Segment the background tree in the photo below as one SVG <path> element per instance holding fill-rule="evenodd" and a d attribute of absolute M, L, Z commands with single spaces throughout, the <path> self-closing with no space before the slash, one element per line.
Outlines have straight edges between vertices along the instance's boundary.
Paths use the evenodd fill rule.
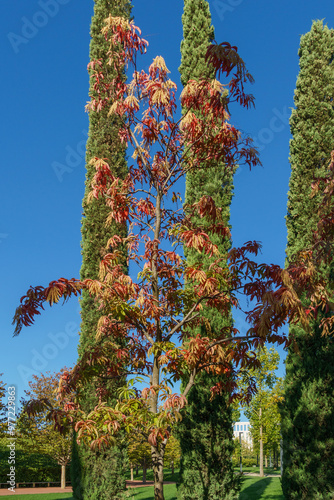
<path fill-rule="evenodd" d="M 33 381 L 29 382 L 30 390 L 25 390 L 25 398 L 20 402 L 23 408 L 17 421 L 18 445 L 27 452 L 32 454 L 36 452 L 55 459 L 61 467 L 61 487 L 65 489 L 66 483 L 66 466 L 70 462 L 72 445 L 72 433 L 63 435 L 58 432 L 54 427 L 54 422 L 48 419 L 50 408 L 57 409 L 61 408 L 57 396 L 60 376 L 69 368 L 64 368 L 58 373 L 52 373 L 48 372 L 39 376 L 33 374 Z M 41 408 L 42 411 L 36 411 L 28 416 L 29 407 L 34 400 L 43 401 L 47 400 L 49 403 L 49 407 Z"/>
<path fill-rule="evenodd" d="M 181 449 L 179 440 L 172 434 L 169 438 L 166 448 L 165 458 L 165 462 L 170 464 L 169 465 L 170 470 L 171 468 L 172 476 L 174 473 L 174 469 L 175 467 L 179 467 L 181 456 Z"/>
<path fill-rule="evenodd" d="M 248 405 L 244 409 L 244 413 L 250 422 L 252 439 L 254 444 L 259 443 L 260 459 L 260 476 L 264 477 L 263 463 L 264 453 L 264 445 L 268 448 L 270 441 L 273 441 L 276 434 L 276 427 L 279 426 L 279 421 L 273 421 L 274 415 L 274 409 L 273 405 L 275 398 L 271 391 L 277 381 L 275 373 L 278 367 L 279 359 L 279 353 L 273 348 L 268 349 L 264 346 L 257 352 L 257 358 L 261 364 L 260 366 L 247 372 L 245 380 L 247 385 L 248 376 L 254 378 L 256 382 L 257 392 Z M 278 413 L 276 410 L 276 418 Z"/>
<path fill-rule="evenodd" d="M 87 198 L 95 170 L 90 162 L 92 158 L 97 157 L 106 159 L 117 177 L 123 178 L 127 175 L 126 147 L 118 138 L 119 120 L 116 116 L 108 117 L 108 108 L 89 111 L 89 130 L 86 148 L 86 185 L 83 203 L 82 234 L 82 256 L 81 279 L 98 278 L 100 258 L 105 254 L 108 239 L 116 233 L 125 237 L 127 230 L 125 225 L 114 223 L 107 228 L 105 224 L 108 211 L 103 199 L 95 199 L 88 203 Z M 104 499 L 106 495 L 117 495 L 119 488 L 124 491 L 125 485 L 124 472 L 127 462 L 125 445 L 120 441 L 119 446 L 102 452 L 95 452 L 83 446 L 74 453 L 72 464 L 72 481 L 74 498 Z M 90 60 L 100 61 L 104 72 L 104 86 L 111 86 L 114 76 L 114 69 L 107 64 L 108 44 L 101 32 L 105 20 L 110 14 L 129 18 L 131 10 L 131 0 L 95 0 L 94 11 L 91 27 Z M 94 347 L 97 324 L 101 314 L 97 302 L 84 290 L 81 300 L 81 326 L 79 351 L 79 358 Z M 94 408 L 98 400 L 99 391 L 107 391 L 112 394 L 119 383 L 96 379 L 82 389 L 80 398 L 87 411 Z M 96 95 L 95 81 L 91 80 L 89 93 L 91 97 Z M 124 250 L 123 264 L 126 268 L 126 255 Z"/>
<path fill-rule="evenodd" d="M 278 465 L 278 457 L 280 448 L 281 432 L 281 419 L 279 407 L 283 399 L 283 379 L 278 379 L 276 383 L 271 389 L 263 390 L 254 397 L 250 406 L 246 411 L 251 425 L 251 433 L 254 451 L 260 452 L 261 448 L 261 439 L 262 441 L 262 455 L 265 459 L 265 466 L 268 467 L 268 456 L 270 460 L 270 468 L 272 465 L 272 458 L 276 468 Z M 261 467 L 261 459 L 260 461 L 260 469 Z M 261 407 L 261 416 L 260 414 Z"/>
<path fill-rule="evenodd" d="M 229 401 L 229 392 L 223 392 L 209 403 L 210 389 L 214 383 L 214 377 L 202 374 L 188 395 L 188 406 L 178 429 L 178 437 L 180 441 L 182 453 L 181 457 L 180 482 L 178 489 L 178 499 L 188 499 L 221 498 L 232 499 L 238 497 L 238 480 L 234 475 L 231 459 L 233 448 L 232 413 Z M 205 58 L 209 44 L 214 40 L 214 29 L 212 25 L 209 4 L 206 0 L 185 0 L 182 19 L 183 27 L 183 39 L 181 43 L 181 63 L 180 67 L 181 81 L 184 86 L 191 80 L 201 81 L 206 78 L 215 78 L 215 70 L 206 63 Z M 227 227 L 229 223 L 230 209 L 233 188 L 232 181 L 234 169 L 228 170 L 219 162 L 214 166 L 210 162 L 210 168 L 206 169 L 203 161 L 203 169 L 187 171 L 186 178 L 185 203 L 192 204 L 198 202 L 202 196 L 210 196 L 221 211 L 221 217 Z M 208 336 L 231 326 L 232 322 L 230 311 L 223 316 L 219 311 L 205 307 L 201 313 L 208 321 L 207 327 L 197 330 L 201 335 Z M 212 261 L 204 252 L 200 253 L 185 247 L 184 251 L 189 266 L 204 262 L 204 268 L 208 269 Z M 231 245 L 230 238 L 211 234 L 212 241 L 216 244 L 221 255 L 226 256 Z M 183 380 L 184 385 L 189 381 Z"/>
<path fill-rule="evenodd" d="M 291 324 L 289 333 L 292 343 L 289 349 L 286 362 L 285 401 L 282 413 L 282 430 L 284 446 L 282 487 L 286 497 L 292 499 L 320 498 L 331 499 L 334 493 L 334 363 L 334 338 L 325 336 L 321 324 L 322 319 L 330 314 L 330 310 L 321 309 L 314 317 L 310 335 L 300 324 Z M 321 192 L 312 191 L 312 183 L 324 179 L 334 144 L 334 111 L 333 107 L 334 93 L 334 31 L 316 20 L 309 32 L 301 37 L 299 53 L 300 68 L 294 98 L 296 108 L 292 112 L 290 123 L 292 138 L 290 145 L 291 174 L 289 187 L 287 220 L 288 240 L 286 252 L 288 266 L 302 256 L 306 263 L 311 255 L 305 251 L 313 247 L 313 237 L 319 222 L 318 208 L 321 202 Z M 317 264 L 317 271 L 323 282 L 322 297 L 333 297 L 333 264 L 326 261 Z M 313 305 L 303 292 L 298 294 L 305 306 L 309 305 L 311 310 Z M 326 251 L 328 257 L 333 258 L 332 237 Z"/>
<path fill-rule="evenodd" d="M 143 483 L 146 483 L 146 475 L 147 469 L 151 464 L 151 449 L 146 437 L 141 435 L 139 430 L 129 436 L 128 441 L 128 455 L 130 463 L 131 473 L 131 480 L 133 480 L 133 470 L 134 466 L 138 471 L 139 466 L 143 470 L 143 474 L 142 479 Z"/>

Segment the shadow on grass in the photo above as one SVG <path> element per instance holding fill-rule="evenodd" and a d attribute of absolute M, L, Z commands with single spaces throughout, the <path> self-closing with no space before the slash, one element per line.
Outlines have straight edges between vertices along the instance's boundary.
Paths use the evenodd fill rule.
<path fill-rule="evenodd" d="M 264 479 L 262 478 L 257 480 L 253 483 L 248 486 L 243 490 L 241 491 L 240 496 L 240 500 L 255 500 L 261 498 L 262 495 L 270 484 L 271 478 L 266 478 Z"/>
<path fill-rule="evenodd" d="M 242 478 L 242 486 L 246 481 L 246 487 L 242 489 L 240 495 L 239 500 L 257 500 L 261 499 L 266 500 L 284 500 L 284 497 L 282 493 L 280 483 L 278 483 L 276 478 L 269 477 L 267 478 Z"/>
<path fill-rule="evenodd" d="M 154 500 L 154 489 L 152 485 L 151 487 L 139 488 L 130 489 L 129 500 Z M 164 494 L 165 500 L 177 500 L 176 484 L 169 484 L 164 486 Z"/>

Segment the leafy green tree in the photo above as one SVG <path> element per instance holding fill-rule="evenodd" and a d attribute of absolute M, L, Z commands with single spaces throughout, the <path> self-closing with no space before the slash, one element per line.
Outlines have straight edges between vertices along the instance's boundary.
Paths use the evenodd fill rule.
<path fill-rule="evenodd" d="M 208 404 L 213 378 L 202 375 L 197 383 L 192 389 L 188 397 L 190 411 L 185 415 L 179 427 L 178 432 L 182 453 L 178 495 L 180 499 L 237 498 L 237 481 L 234 476 L 231 459 L 233 449 L 232 410 L 229 404 L 229 394 L 225 391 Z M 215 71 L 205 60 L 208 45 L 214 40 L 214 29 L 211 23 L 209 3 L 203 0 L 184 0 L 183 25 L 183 39 L 181 43 L 181 64 L 179 70 L 181 74 L 181 81 L 184 86 L 191 79 L 199 81 L 204 78 L 214 78 Z M 232 197 L 232 174 L 218 164 L 210 169 L 188 170 L 186 177 L 186 186 L 185 201 L 189 204 L 197 203 L 202 196 L 211 197 L 221 210 L 220 216 L 227 226 L 229 221 L 229 209 Z M 210 336 L 211 332 L 223 331 L 224 327 L 229 334 L 232 323 L 230 311 L 224 316 L 208 307 L 203 310 L 203 316 L 206 320 L 206 326 L 197 330 L 201 335 Z M 212 260 L 207 256 L 185 247 L 184 251 L 189 265 L 193 265 L 203 262 L 204 268 L 208 269 Z M 223 256 L 230 249 L 230 238 L 212 235 L 212 239 Z M 199 223 L 201 218 L 197 217 Z"/>
<path fill-rule="evenodd" d="M 286 363 L 285 398 L 282 414 L 283 456 L 283 472 L 282 485 L 285 496 L 290 499 L 332 499 L 334 492 L 334 362 L 334 338 L 322 334 L 321 321 L 327 314 L 320 310 L 311 325 L 311 335 L 299 324 L 291 324 L 289 334 L 292 342 L 289 348 Z M 307 250 L 313 247 L 313 233 L 317 230 L 320 193 L 312 192 L 312 183 L 324 177 L 334 144 L 333 140 L 334 134 L 334 31 L 323 25 L 322 21 L 314 21 L 309 32 L 301 37 L 299 53 L 300 67 L 294 98 L 295 106 L 290 119 L 292 138 L 290 145 L 291 174 L 289 187 L 287 220 L 288 240 L 286 252 L 288 265 L 302 257 L 307 262 L 308 256 Z M 333 264 L 322 263 L 317 270 L 323 281 L 324 292 L 331 296 L 333 292 Z M 304 293 L 299 296 L 305 308 L 309 303 Z M 332 257 L 333 246 L 327 250 Z"/>
<path fill-rule="evenodd" d="M 130 462 L 131 472 L 132 470 L 131 480 L 133 480 L 133 467 L 136 466 L 136 468 L 141 467 L 143 471 L 143 483 L 146 483 L 146 473 L 147 469 L 150 464 L 151 460 L 151 448 L 145 437 L 140 434 L 140 432 L 130 436 L 128 446 L 128 455 Z"/>
<path fill-rule="evenodd" d="M 260 457 L 260 476 L 264 476 L 263 466 L 264 448 L 269 450 L 278 446 L 280 430 L 280 416 L 278 410 L 278 405 L 281 395 L 279 391 L 279 385 L 273 386 L 279 381 L 274 372 L 278 369 L 279 357 L 278 353 L 273 347 L 268 350 L 265 346 L 257 352 L 257 358 L 260 362 L 260 366 L 251 370 L 247 373 L 246 378 L 253 377 L 256 381 L 257 392 L 250 402 L 248 406 L 244 408 L 244 413 L 250 422 L 252 439 L 255 446 L 259 445 Z"/>
<path fill-rule="evenodd" d="M 89 131 L 86 149 L 86 185 L 83 203 L 82 236 L 82 257 L 81 278 L 98 278 L 100 260 L 110 249 L 107 241 L 115 234 L 125 237 L 127 230 L 125 225 L 114 223 L 106 227 L 105 222 L 109 211 L 101 197 L 88 203 L 87 199 L 95 171 L 94 166 L 90 163 L 93 158 L 97 157 L 106 159 L 117 177 L 124 178 L 127 173 L 126 151 L 118 136 L 119 118 L 114 116 L 108 116 L 109 109 L 105 108 L 101 110 L 89 110 Z M 119 490 L 125 490 L 125 479 L 122 475 L 127 463 L 126 445 L 119 439 L 119 445 L 109 450 L 95 452 L 82 446 L 76 451 L 72 462 L 74 491 L 74 498 L 100 499 L 118 494 Z M 109 45 L 101 32 L 105 19 L 110 15 L 129 18 L 131 10 L 131 2 L 127 0 L 95 0 L 94 13 L 91 26 L 90 60 L 100 60 L 105 76 L 106 94 L 114 76 L 113 69 L 107 65 Z M 96 330 L 101 313 L 96 302 L 87 292 L 83 292 L 81 302 L 81 329 L 79 349 L 79 359 L 90 351 L 94 352 Z M 119 384 L 115 382 L 102 382 L 98 378 L 93 383 L 83 386 L 79 394 L 83 406 L 88 413 L 95 407 L 101 394 L 107 391 L 112 395 Z M 92 98 L 97 94 L 91 81 L 89 94 Z M 123 250 L 123 264 L 126 269 L 126 254 Z"/>
<path fill-rule="evenodd" d="M 179 440 L 173 435 L 171 435 L 167 444 L 166 449 L 165 458 L 166 462 L 169 462 L 170 467 L 172 470 L 172 474 L 174 474 L 174 468 L 175 466 L 179 466 L 181 455 L 181 449 Z"/>
<path fill-rule="evenodd" d="M 23 409 L 20 414 L 17 423 L 18 443 L 25 452 L 32 454 L 36 453 L 56 459 L 57 463 L 61 466 L 61 487 L 65 489 L 66 483 L 66 466 L 70 462 L 72 445 L 72 436 L 68 434 L 60 434 L 54 427 L 54 423 L 48 420 L 48 416 L 49 410 L 45 408 L 41 411 L 28 415 L 29 408 L 31 401 L 38 400 L 47 400 L 51 404 L 53 408 L 61 408 L 57 399 L 57 391 L 60 376 L 67 369 L 63 368 L 59 373 L 53 373 L 48 372 L 39 376 L 33 374 L 33 381 L 29 382 L 30 390 L 25 391 L 25 398 L 21 401 Z"/>

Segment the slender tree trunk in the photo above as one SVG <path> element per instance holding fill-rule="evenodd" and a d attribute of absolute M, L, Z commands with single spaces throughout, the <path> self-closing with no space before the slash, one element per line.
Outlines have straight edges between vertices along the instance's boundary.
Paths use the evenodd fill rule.
<path fill-rule="evenodd" d="M 61 466 L 61 488 L 64 489 L 66 488 L 66 466 L 67 465 L 63 464 Z"/>
<path fill-rule="evenodd" d="M 270 468 L 273 466 L 272 457 L 272 452 L 270 452 L 269 460 L 269 464 Z"/>
<path fill-rule="evenodd" d="M 130 468 L 131 474 L 131 481 L 135 480 L 134 479 L 134 471 L 133 464 L 131 464 L 131 470 Z"/>
<path fill-rule="evenodd" d="M 146 468 L 147 470 L 146 463 L 146 457 L 144 457 L 143 462 L 143 482 L 145 485 L 146 481 Z"/>
<path fill-rule="evenodd" d="M 265 467 L 268 468 L 268 458 L 266 454 L 265 457 Z"/>
<path fill-rule="evenodd" d="M 260 477 L 262 477 L 264 476 L 263 463 L 263 441 L 262 434 L 263 436 L 262 419 L 262 408 L 259 409 L 260 425 Z"/>

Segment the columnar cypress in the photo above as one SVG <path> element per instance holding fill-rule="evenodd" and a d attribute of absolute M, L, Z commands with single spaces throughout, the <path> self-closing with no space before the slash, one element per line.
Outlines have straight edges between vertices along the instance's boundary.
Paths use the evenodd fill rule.
<path fill-rule="evenodd" d="M 210 401 L 210 388 L 219 381 L 212 376 L 203 373 L 189 393 L 187 411 L 177 430 L 181 448 L 181 470 L 178 497 L 183 500 L 230 499 L 238 498 L 237 483 L 234 477 L 231 458 L 233 450 L 232 411 L 228 403 L 228 393 L 223 394 Z M 181 44 L 181 81 L 184 86 L 190 79 L 214 78 L 214 73 L 205 61 L 206 48 L 214 38 L 214 29 L 211 23 L 211 16 L 208 2 L 204 0 L 185 0 L 182 19 L 184 37 Z M 232 174 L 227 174 L 218 164 L 214 169 L 211 163 L 209 169 L 205 171 L 205 165 L 198 171 L 188 171 L 186 179 L 185 202 L 191 204 L 196 202 L 204 195 L 211 196 L 218 207 L 222 208 L 222 218 L 228 225 L 229 211 L 232 195 Z M 231 316 L 223 317 L 217 312 L 207 308 L 202 313 L 209 321 L 211 332 L 202 330 L 202 334 L 208 336 L 213 332 L 231 326 Z M 202 261 L 205 267 L 209 266 L 210 260 L 207 256 L 185 249 L 185 254 L 189 265 Z M 228 251 L 230 244 L 228 239 L 220 240 L 214 235 L 213 239 L 223 256 Z"/>
<path fill-rule="evenodd" d="M 294 342 L 289 349 L 286 364 L 285 401 L 282 413 L 282 432 L 284 447 L 282 488 L 287 499 L 333 499 L 334 492 L 334 339 L 322 336 L 319 326 L 320 316 L 312 324 L 312 335 L 304 331 L 300 325 L 290 325 L 289 333 Z M 292 263 L 298 254 L 312 245 L 312 235 L 316 228 L 318 217 L 319 195 L 311 196 L 311 184 L 314 180 L 323 176 L 330 159 L 330 154 L 334 147 L 334 31 L 323 25 L 322 21 L 316 21 L 309 32 L 301 37 L 299 53 L 300 67 L 294 98 L 296 108 L 292 112 L 290 122 L 292 137 L 290 144 L 291 173 L 288 198 L 287 231 L 288 229 L 287 262 Z M 323 265 L 319 271 L 325 279 L 329 287 L 333 288 L 333 270 Z M 307 299 L 301 297 L 305 304 Z"/>
<path fill-rule="evenodd" d="M 97 157 L 105 159 L 113 169 L 116 175 L 120 177 L 126 177 L 127 171 L 126 152 L 118 137 L 118 131 L 119 125 L 116 117 L 108 117 L 108 108 L 99 112 L 89 111 L 89 133 L 86 148 L 86 176 L 85 193 L 83 201 L 82 240 L 82 256 L 81 279 L 92 278 L 98 278 L 100 258 L 106 253 L 107 240 L 114 234 L 126 235 L 126 228 L 117 225 L 105 227 L 105 222 L 108 210 L 103 199 L 94 200 L 87 204 L 87 198 L 95 171 L 89 163 L 92 158 Z M 81 446 L 77 447 L 73 455 L 72 466 L 72 482 L 75 499 L 96 500 L 108 498 L 122 498 L 122 492 L 125 488 L 124 468 L 126 464 L 126 447 L 120 444 L 104 452 L 94 452 Z M 131 2 L 127 0 L 95 0 L 94 15 L 92 19 L 91 28 L 90 60 L 101 59 L 104 66 L 104 74 L 109 74 L 109 82 L 113 77 L 112 67 L 106 65 L 108 45 L 101 31 L 105 20 L 110 15 L 129 18 L 131 10 Z M 94 347 L 97 324 L 101 314 L 97 305 L 87 292 L 84 292 L 81 301 L 81 331 L 79 349 L 79 359 L 86 352 Z M 84 386 L 79 396 L 83 407 L 88 412 L 93 409 L 97 402 L 97 388 L 101 389 L 101 382 L 97 380 L 90 382 L 89 386 Z M 115 383 L 110 383 L 104 389 L 111 391 L 116 388 Z M 94 94 L 94 89 L 90 85 L 90 95 Z M 124 266 L 126 261 L 124 257 Z"/>

